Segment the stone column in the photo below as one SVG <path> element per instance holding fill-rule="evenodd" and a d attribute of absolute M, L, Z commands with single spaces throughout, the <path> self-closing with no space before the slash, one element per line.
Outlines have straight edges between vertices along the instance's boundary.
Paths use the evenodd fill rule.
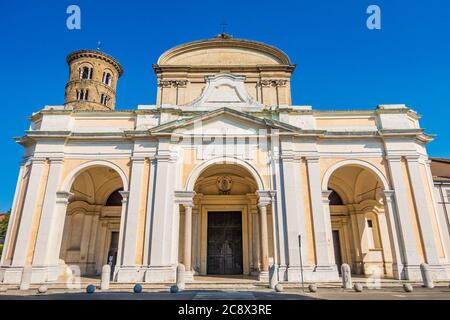
<path fill-rule="evenodd" d="M 398 223 L 396 223 L 398 235 L 403 251 L 404 277 L 411 280 L 415 279 L 420 280 L 421 276 L 419 265 L 420 264 L 419 257 L 416 246 L 415 234 L 411 220 L 412 216 L 410 210 L 415 210 L 408 205 L 408 198 L 405 183 L 406 179 L 403 175 L 400 156 L 388 156 L 387 160 L 391 177 L 392 184 L 395 192 L 393 193 L 395 201 L 391 201 L 393 205 L 391 209 Z"/>
<path fill-rule="evenodd" d="M 191 268 L 194 270 L 191 270 L 195 273 L 200 270 L 200 245 L 201 241 L 200 238 L 201 234 L 200 233 L 201 227 L 200 222 L 201 224 L 199 210 L 200 209 L 193 207 L 192 212 L 193 236 L 192 247 L 194 251 L 193 250 L 192 264 Z"/>
<path fill-rule="evenodd" d="M 170 282 L 175 281 L 175 271 L 177 263 L 178 251 L 177 241 L 178 230 L 177 228 L 178 222 L 174 220 L 179 217 L 179 213 L 175 212 L 174 199 L 174 191 L 177 178 L 176 156 L 169 150 L 170 139 L 165 140 L 161 138 L 159 142 L 159 147 L 158 154 L 155 156 L 156 164 L 154 176 L 156 186 L 153 191 L 153 196 L 152 203 L 148 205 L 152 207 L 151 217 L 152 221 L 150 233 L 152 237 L 148 240 L 150 245 L 149 266 L 145 275 L 145 282 Z"/>
<path fill-rule="evenodd" d="M 330 193 L 327 189 L 322 192 L 320 176 L 319 157 L 306 157 L 307 165 L 307 169 L 309 180 L 309 186 L 311 201 L 311 208 L 313 221 L 314 239 L 315 243 L 316 263 L 315 272 L 330 273 L 326 277 L 324 274 L 324 279 L 330 280 L 333 278 L 338 279 L 338 274 L 333 252 L 332 237 L 331 222 L 328 197 Z"/>
<path fill-rule="evenodd" d="M 429 264 L 439 264 L 439 255 L 436 248 L 437 246 L 434 236 L 435 236 L 431 223 L 431 218 L 430 214 L 435 214 L 433 205 L 430 209 L 428 206 L 432 199 L 427 199 L 426 194 L 432 194 L 433 190 L 427 191 L 428 180 L 423 179 L 420 171 L 419 158 L 418 157 L 411 157 L 407 156 L 407 162 L 408 170 L 411 181 L 411 184 L 414 197 L 414 201 L 417 212 L 418 221 L 427 262 Z"/>
<path fill-rule="evenodd" d="M 256 208 L 251 210 L 252 216 L 252 231 L 253 235 L 252 242 L 252 254 L 254 271 L 258 271 L 260 268 L 260 253 L 259 255 L 260 249 L 259 243 L 260 241 L 260 236 L 258 218 L 258 209 Z"/>
<path fill-rule="evenodd" d="M 183 253 L 182 258 L 186 273 L 187 278 L 192 278 L 193 273 L 192 270 L 192 218 L 193 202 L 193 198 L 196 192 L 184 191 L 175 191 L 175 203 L 183 205 L 185 210 L 184 221 L 184 228 L 183 249 Z"/>
<path fill-rule="evenodd" d="M 192 240 L 192 204 L 184 204 L 185 211 L 184 228 L 183 261 L 185 268 L 187 272 L 191 271 L 191 262 Z"/>
<path fill-rule="evenodd" d="M 259 205 L 260 213 L 260 231 L 261 253 L 261 271 L 266 272 L 268 271 L 268 244 L 267 223 L 267 205 Z"/>
<path fill-rule="evenodd" d="M 300 158 L 288 154 L 283 157 L 283 188 L 285 207 L 286 236 L 287 240 L 287 251 L 286 249 L 288 265 L 287 276 L 289 281 L 301 281 L 300 258 L 298 236 L 302 235 L 302 247 L 301 245 L 302 256 L 306 263 L 308 260 L 306 255 L 308 246 L 306 234 L 305 215 L 303 201 L 299 201 L 299 199 L 303 194 L 302 178 L 300 168 Z"/>
<path fill-rule="evenodd" d="M 121 267 L 121 273 L 123 268 L 131 268 L 130 273 L 136 271 L 136 261 L 138 236 L 139 213 L 141 201 L 143 175 L 145 160 L 144 158 L 133 158 L 132 161 L 129 195 L 128 207 L 125 213 L 124 230 L 123 247 Z"/>
<path fill-rule="evenodd" d="M 125 224 L 128 201 L 129 192 L 127 191 L 120 191 L 119 193 L 121 194 L 122 198 L 121 216 L 120 220 L 119 239 L 118 247 L 117 260 L 115 268 L 118 269 L 122 263 L 123 247 L 125 232 Z M 116 274 L 116 270 L 114 272 L 114 274 Z"/>
<path fill-rule="evenodd" d="M 34 218 L 37 209 L 36 207 L 40 191 L 45 164 L 45 159 L 41 158 L 34 158 L 32 162 L 28 185 L 26 192 L 21 216 L 18 228 L 16 241 L 12 263 L 12 267 L 22 267 L 25 265 L 28 253 L 30 242 L 30 237 L 32 230 Z"/>
<path fill-rule="evenodd" d="M 267 206 L 270 204 L 271 200 L 270 196 L 266 195 L 265 192 L 258 191 L 259 197 L 258 205 L 260 214 L 259 218 L 260 232 L 261 261 L 261 273 L 268 273 L 269 261 L 268 231 L 267 216 Z"/>
<path fill-rule="evenodd" d="M 47 251 L 47 263 L 50 267 L 47 280 L 50 281 L 56 281 L 58 276 L 58 267 L 60 255 L 65 222 L 68 204 L 70 199 L 73 195 L 73 193 L 62 191 L 56 193 L 56 197 L 54 211 L 54 220 L 52 223 L 52 231 L 49 240 Z"/>
<path fill-rule="evenodd" d="M 53 241 L 56 241 L 55 235 L 60 231 L 56 228 L 64 228 L 60 224 L 60 218 L 65 219 L 65 212 L 60 216 L 60 212 L 57 211 L 57 199 L 57 190 L 60 180 L 63 167 L 63 158 L 58 159 L 51 159 L 50 164 L 47 187 L 45 191 L 41 217 L 38 230 L 33 261 L 33 266 L 46 266 L 50 264 L 50 257 L 51 251 L 55 249 L 56 245 Z M 52 264 L 57 264 L 57 261 L 52 260 Z M 64 195 L 60 194 L 60 196 L 69 195 L 65 192 Z M 67 204 L 67 197 L 65 201 Z"/>

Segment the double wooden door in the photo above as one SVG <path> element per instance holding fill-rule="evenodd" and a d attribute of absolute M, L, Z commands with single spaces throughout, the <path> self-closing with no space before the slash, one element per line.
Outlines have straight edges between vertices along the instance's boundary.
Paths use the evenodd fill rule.
<path fill-rule="evenodd" d="M 216 275 L 220 274 L 227 275 L 242 274 L 243 272 L 242 228 L 242 216 L 241 212 L 208 212 L 208 228 L 207 235 L 208 239 L 207 246 L 207 274 Z"/>

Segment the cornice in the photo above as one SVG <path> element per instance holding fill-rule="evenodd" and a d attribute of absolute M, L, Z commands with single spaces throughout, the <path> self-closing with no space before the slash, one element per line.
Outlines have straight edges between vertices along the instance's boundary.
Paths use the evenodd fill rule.
<path fill-rule="evenodd" d="M 123 69 L 120 63 L 113 57 L 107 54 L 97 50 L 79 50 L 71 53 L 67 56 L 66 60 L 69 65 L 72 61 L 73 61 L 80 58 L 96 58 L 107 62 L 116 68 L 116 69 L 120 77 L 123 73 Z"/>
<path fill-rule="evenodd" d="M 253 50 L 258 52 L 262 52 L 277 60 L 280 65 L 291 65 L 289 57 L 281 50 L 273 46 L 260 42 L 252 40 L 237 39 L 230 36 L 224 37 L 220 36 L 214 38 L 199 40 L 186 43 L 176 46 L 164 52 L 159 58 L 157 63 L 162 66 L 172 58 L 179 55 L 190 52 L 204 49 L 219 48 L 239 48 L 249 50 Z"/>

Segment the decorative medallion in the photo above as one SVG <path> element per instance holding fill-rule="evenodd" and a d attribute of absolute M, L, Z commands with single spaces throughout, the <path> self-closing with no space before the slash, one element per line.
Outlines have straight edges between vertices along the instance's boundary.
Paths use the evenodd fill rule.
<path fill-rule="evenodd" d="M 229 195 L 232 185 L 232 179 L 228 176 L 222 176 L 217 179 L 217 185 L 221 195 Z"/>

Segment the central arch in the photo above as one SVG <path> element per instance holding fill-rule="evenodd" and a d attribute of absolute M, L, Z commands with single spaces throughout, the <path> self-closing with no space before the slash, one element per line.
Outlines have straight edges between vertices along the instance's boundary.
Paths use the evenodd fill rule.
<path fill-rule="evenodd" d="M 185 191 L 193 194 L 192 207 L 188 209 L 193 218 L 186 219 L 186 206 L 180 204 L 180 223 L 179 260 L 192 268 L 193 275 L 211 275 L 216 274 L 227 275 L 258 276 L 263 271 L 261 253 L 261 234 L 260 213 L 258 209 L 259 193 L 265 189 L 262 177 L 252 165 L 243 160 L 230 157 L 218 157 L 204 162 L 192 170 L 186 182 Z M 264 225 L 264 230 L 272 230 L 272 212 L 270 204 L 267 211 L 269 225 Z M 269 241 L 269 255 L 265 253 L 264 257 L 273 257 L 273 241 Z M 190 244 L 183 241 L 187 232 L 192 233 L 192 240 Z M 266 231 L 263 239 L 265 244 L 268 238 L 273 239 L 273 233 L 269 231 L 269 238 Z M 187 264 L 184 260 L 186 249 L 191 253 L 186 257 L 191 257 Z M 193 226 L 186 228 L 186 221 Z M 191 250 L 185 248 L 191 244 Z"/>
<path fill-rule="evenodd" d="M 193 169 L 187 180 L 186 185 L 186 191 L 194 191 L 194 187 L 197 180 L 204 170 L 210 166 L 216 164 L 232 164 L 240 166 L 246 169 L 252 176 L 255 180 L 257 184 L 259 190 L 265 190 L 263 179 L 256 169 L 248 162 L 243 160 L 236 157 L 217 157 L 208 160 L 202 163 Z"/>

